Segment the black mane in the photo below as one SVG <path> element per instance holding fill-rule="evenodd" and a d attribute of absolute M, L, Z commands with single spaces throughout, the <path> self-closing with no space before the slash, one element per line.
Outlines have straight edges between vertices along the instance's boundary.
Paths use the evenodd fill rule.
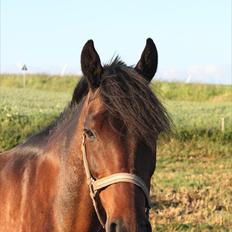
<path fill-rule="evenodd" d="M 129 67 L 117 57 L 110 63 L 104 66 L 104 71 L 101 77 L 99 89 L 100 95 L 106 107 L 110 114 L 112 120 L 116 118 L 120 119 L 124 124 L 130 134 L 136 136 L 144 141 L 149 145 L 152 145 L 157 137 L 161 132 L 168 132 L 170 129 L 170 119 L 165 109 L 158 99 L 150 89 L 146 80 L 142 77 L 131 67 Z M 85 77 L 82 77 L 75 88 L 71 102 L 68 105 L 58 118 L 39 133 L 31 137 L 26 143 L 27 145 L 36 140 L 42 139 L 50 135 L 60 127 L 64 128 L 64 124 L 66 125 L 75 113 L 80 110 L 80 104 L 89 91 L 88 83 Z"/>
<path fill-rule="evenodd" d="M 141 76 L 131 67 L 129 67 L 117 57 L 110 64 L 104 65 L 99 88 L 100 95 L 106 107 L 110 114 L 112 119 L 117 118 L 122 120 L 129 133 L 138 137 L 145 141 L 148 145 L 153 145 L 155 140 L 160 133 L 170 131 L 171 127 L 171 120 L 166 110 L 151 90 L 146 80 Z M 80 99 L 88 93 L 88 84 L 86 79 L 82 78 L 75 89 L 72 100 L 72 104 L 80 102 Z"/>

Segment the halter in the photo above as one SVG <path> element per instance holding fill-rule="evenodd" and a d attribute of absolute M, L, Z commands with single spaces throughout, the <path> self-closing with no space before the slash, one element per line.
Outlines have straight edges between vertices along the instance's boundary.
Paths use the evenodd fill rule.
<path fill-rule="evenodd" d="M 139 187 L 143 192 L 145 196 L 147 204 L 146 209 L 146 213 L 148 217 L 149 215 L 149 211 L 151 207 L 151 203 L 150 198 L 149 191 L 146 185 L 142 179 L 138 176 L 134 174 L 128 173 L 116 173 L 106 177 L 101 178 L 97 180 L 92 176 L 90 170 L 89 165 L 87 159 L 85 141 L 85 134 L 83 134 L 82 143 L 82 151 L 84 167 L 87 179 L 87 183 L 89 187 L 90 194 L 91 200 L 92 198 L 93 205 L 99 221 L 104 229 L 105 225 L 100 214 L 99 209 L 97 205 L 97 196 L 100 190 L 106 187 L 117 183 L 124 182 L 131 183 Z"/>

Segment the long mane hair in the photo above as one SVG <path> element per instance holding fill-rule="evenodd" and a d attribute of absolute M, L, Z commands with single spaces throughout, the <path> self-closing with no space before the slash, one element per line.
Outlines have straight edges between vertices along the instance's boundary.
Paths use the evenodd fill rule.
<path fill-rule="evenodd" d="M 149 145 L 152 145 L 159 134 L 163 132 L 165 133 L 171 131 L 171 120 L 166 110 L 159 100 L 150 88 L 148 82 L 143 78 L 131 67 L 129 67 L 117 57 L 111 62 L 111 63 L 103 67 L 104 71 L 101 77 L 99 88 L 100 97 L 108 111 L 113 125 L 113 121 L 115 118 L 122 121 L 129 134 L 136 136 L 140 138 Z M 86 79 L 82 78 L 74 90 L 71 106 L 72 107 L 80 103 L 81 99 L 88 93 L 88 84 Z"/>

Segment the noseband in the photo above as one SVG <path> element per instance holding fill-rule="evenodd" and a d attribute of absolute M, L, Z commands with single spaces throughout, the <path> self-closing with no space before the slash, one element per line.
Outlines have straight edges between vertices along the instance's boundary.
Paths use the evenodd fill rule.
<path fill-rule="evenodd" d="M 139 187 L 143 192 L 145 196 L 147 204 L 146 209 L 146 213 L 148 217 L 149 215 L 149 210 L 151 207 L 151 205 L 149 191 L 146 185 L 142 179 L 138 176 L 134 174 L 128 173 L 116 173 L 106 177 L 101 178 L 96 180 L 91 174 L 87 158 L 85 143 L 85 136 L 83 133 L 82 146 L 82 151 L 84 167 L 87 179 L 87 183 L 89 187 L 90 192 L 90 196 L 92 200 L 95 211 L 100 222 L 103 228 L 105 227 L 104 223 L 100 214 L 97 204 L 97 196 L 100 190 L 106 187 L 117 183 L 124 182 L 131 183 Z"/>

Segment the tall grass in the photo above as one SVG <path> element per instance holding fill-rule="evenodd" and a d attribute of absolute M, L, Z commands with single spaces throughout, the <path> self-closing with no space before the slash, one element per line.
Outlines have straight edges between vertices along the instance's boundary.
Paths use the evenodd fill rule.
<path fill-rule="evenodd" d="M 219 102 L 232 101 L 232 87 L 228 85 L 218 85 L 196 84 L 188 84 L 179 82 L 175 83 L 162 82 L 158 81 L 152 81 L 151 87 L 159 96 L 166 100 L 187 101 L 208 101 Z M 80 76 L 76 76 L 72 75 L 63 77 L 55 75 L 51 76 L 46 74 L 38 74 L 34 75 L 28 74 L 26 77 L 26 87 L 29 88 L 44 90 L 64 92 L 68 92 L 72 91 L 75 85 L 80 78 Z M 23 88 L 23 75 L 10 75 L 6 74 L 4 75 L 0 75 L 0 87 L 8 87 Z"/>
<path fill-rule="evenodd" d="M 81 76 L 73 76 L 71 75 L 67 76 L 63 76 L 63 77 L 55 75 L 39 74 L 33 75 L 29 74 L 27 75 L 26 76 L 26 88 L 31 89 L 44 90 L 62 92 L 68 92 L 72 91 L 74 87 L 79 80 Z M 9 87 L 18 88 L 20 89 L 24 87 L 23 84 L 23 75 L 10 75 L 6 74 L 4 75 L 0 75 L 0 87 Z"/>
<path fill-rule="evenodd" d="M 182 101 L 182 100 L 187 101 L 193 101 L 200 102 L 209 101 L 217 103 L 226 102 L 231 102 L 232 100 L 232 86 L 226 85 L 221 85 L 199 84 L 188 84 L 179 82 L 175 83 L 172 83 L 155 81 L 152 85 L 152 89 L 165 99 L 171 100 Z"/>
<path fill-rule="evenodd" d="M 68 76 L 63 77 L 43 75 L 28 75 L 26 78 L 26 88 L 23 88 L 22 76 L 18 75 L 4 75 L 0 77 L 0 149 L 8 149 L 23 141 L 29 134 L 33 133 L 41 128 L 57 117 L 71 98 L 72 92 L 80 77 Z M 153 82 L 151 86 L 161 99 L 168 110 L 174 122 L 174 128 L 172 136 L 182 141 L 194 139 L 210 139 L 214 141 L 228 142 L 232 140 L 232 101 L 230 101 L 231 91 L 231 86 L 211 85 L 201 85 Z M 223 117 L 225 121 L 225 131 L 221 133 L 221 120 Z"/>

